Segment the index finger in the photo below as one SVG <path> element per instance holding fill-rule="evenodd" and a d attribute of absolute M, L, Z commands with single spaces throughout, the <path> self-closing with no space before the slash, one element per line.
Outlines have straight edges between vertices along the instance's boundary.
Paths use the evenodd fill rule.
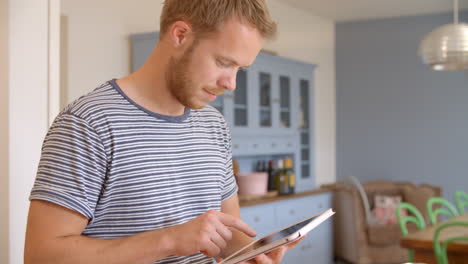
<path fill-rule="evenodd" d="M 240 219 L 231 215 L 223 213 L 220 213 L 219 218 L 222 224 L 226 225 L 226 226 L 234 228 L 252 237 L 256 236 L 256 232 L 248 225 Z"/>

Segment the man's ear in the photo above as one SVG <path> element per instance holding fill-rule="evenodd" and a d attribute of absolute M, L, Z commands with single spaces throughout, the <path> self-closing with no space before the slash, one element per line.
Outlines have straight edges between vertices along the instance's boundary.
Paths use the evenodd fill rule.
<path fill-rule="evenodd" d="M 193 33 L 191 25 L 184 21 L 180 20 L 175 22 L 171 25 L 167 34 L 168 39 L 174 48 L 178 48 L 182 47 L 187 43 L 189 43 L 191 38 L 193 38 Z"/>

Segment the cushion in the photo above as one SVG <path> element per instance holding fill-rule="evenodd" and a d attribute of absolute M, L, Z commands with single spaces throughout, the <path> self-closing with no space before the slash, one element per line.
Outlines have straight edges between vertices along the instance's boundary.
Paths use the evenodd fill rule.
<path fill-rule="evenodd" d="M 396 207 L 400 204 L 402 200 L 402 196 L 396 195 L 384 195 L 376 194 L 374 197 L 374 207 L 372 211 L 376 223 L 382 225 L 395 224 L 399 222 L 396 215 Z M 403 210 L 401 211 L 402 216 L 406 216 L 406 212 Z"/>
<path fill-rule="evenodd" d="M 371 209 L 375 207 L 374 201 L 375 203 L 375 196 L 378 195 L 399 196 L 403 196 L 402 188 L 396 183 L 387 181 L 372 181 L 363 185 L 363 186 L 368 197 L 368 199 Z"/>

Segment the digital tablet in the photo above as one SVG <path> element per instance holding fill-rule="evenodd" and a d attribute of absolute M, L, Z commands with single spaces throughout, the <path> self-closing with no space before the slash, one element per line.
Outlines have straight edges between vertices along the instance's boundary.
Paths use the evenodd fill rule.
<path fill-rule="evenodd" d="M 335 213 L 331 208 L 318 214 L 303 220 L 297 223 L 253 241 L 244 247 L 229 256 L 218 264 L 234 264 L 251 259 L 260 254 L 269 252 L 278 247 L 288 244 L 297 240 L 302 237 L 325 220 L 332 216 Z"/>

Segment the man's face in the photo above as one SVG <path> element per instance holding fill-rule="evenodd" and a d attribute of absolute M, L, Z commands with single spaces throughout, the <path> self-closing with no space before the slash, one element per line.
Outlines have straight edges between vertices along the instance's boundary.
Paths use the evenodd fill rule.
<path fill-rule="evenodd" d="M 258 31 L 254 28 L 235 19 L 227 20 L 221 27 L 221 31 L 213 34 L 206 38 L 200 39 L 190 44 L 179 58 L 171 58 L 167 74 L 168 86 L 171 92 L 182 105 L 194 109 L 200 109 L 227 90 L 234 90 L 236 85 L 236 76 L 237 72 L 240 68 L 248 66 L 252 64 L 261 48 L 263 43 L 263 39 Z"/>

